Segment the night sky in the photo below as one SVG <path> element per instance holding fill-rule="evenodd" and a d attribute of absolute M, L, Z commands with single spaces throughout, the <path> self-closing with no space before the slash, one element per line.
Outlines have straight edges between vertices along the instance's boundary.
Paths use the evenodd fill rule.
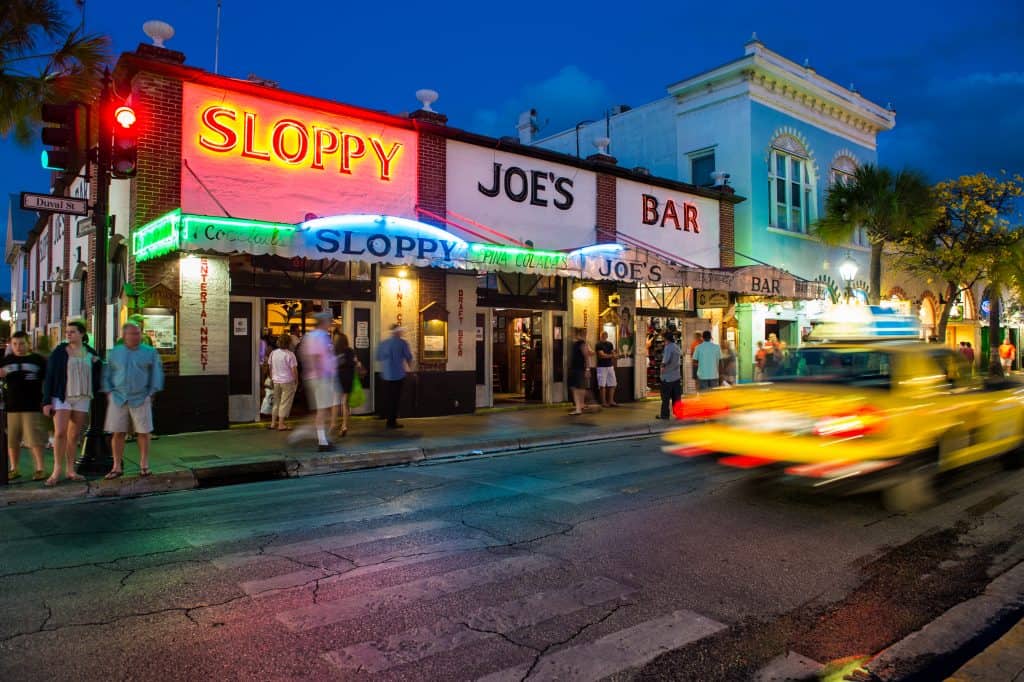
<path fill-rule="evenodd" d="M 398 114 L 419 107 L 413 92 L 426 86 L 441 93 L 435 109 L 448 115 L 451 126 L 496 136 L 513 135 L 518 112 L 535 106 L 543 123 L 542 136 L 600 116 L 613 104 L 639 105 L 664 96 L 666 85 L 743 56 L 743 46 L 754 31 L 767 47 L 801 64 L 806 58 L 821 75 L 845 86 L 852 83 L 864 96 L 883 106 L 891 102 L 897 111 L 896 129 L 879 137 L 879 159 L 884 166 L 920 168 L 933 181 L 975 172 L 1024 171 L 1024 2 L 997 0 L 976 11 L 961 2 L 940 0 L 927 3 L 866 0 L 857 3 L 671 2 L 505 3 L 463 2 L 419 3 L 223 0 L 219 73 L 243 78 L 250 74 L 279 82 L 282 88 Z M 86 0 L 86 29 L 112 36 L 115 55 L 149 41 L 140 28 L 145 20 L 157 18 L 172 24 L 178 34 L 166 46 L 184 52 L 188 64 L 213 70 L 217 0 L 114 1 Z M 0 139 L 0 191 L 47 191 L 47 174 L 39 168 L 39 144 L 25 149 Z M 77 19 L 76 2 L 63 3 Z"/>

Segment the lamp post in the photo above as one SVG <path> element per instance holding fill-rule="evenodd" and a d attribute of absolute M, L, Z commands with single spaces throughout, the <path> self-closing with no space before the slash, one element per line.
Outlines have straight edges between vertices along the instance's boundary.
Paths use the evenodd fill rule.
<path fill-rule="evenodd" d="M 853 297 L 852 284 L 856 276 L 859 267 L 857 263 L 848 252 L 846 256 L 838 267 L 840 276 L 845 283 L 845 289 L 846 303 L 850 303 Z"/>

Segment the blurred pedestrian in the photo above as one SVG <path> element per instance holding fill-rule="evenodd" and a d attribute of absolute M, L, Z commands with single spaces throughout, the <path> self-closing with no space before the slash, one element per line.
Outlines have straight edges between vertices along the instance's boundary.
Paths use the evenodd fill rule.
<path fill-rule="evenodd" d="M 679 347 L 676 343 L 675 335 L 670 331 L 665 334 L 665 345 L 662 351 L 660 374 L 661 400 L 661 412 L 656 418 L 666 420 L 670 418 L 670 411 L 673 404 L 681 399 L 681 352 Z"/>
<path fill-rule="evenodd" d="M 356 371 L 359 366 L 359 362 L 346 334 L 340 332 L 336 338 L 334 349 L 337 359 L 339 398 L 339 407 L 342 419 L 339 433 L 342 438 L 347 435 L 350 413 L 349 396 L 352 392 Z"/>
<path fill-rule="evenodd" d="M 576 328 L 575 333 L 575 340 L 571 352 L 569 374 L 569 386 L 571 390 L 575 408 L 576 409 L 568 414 L 575 416 L 584 413 L 586 406 L 587 376 L 590 359 L 593 354 L 586 340 L 586 328 Z"/>
<path fill-rule="evenodd" d="M 597 361 L 597 381 L 600 400 L 603 407 L 617 407 L 619 403 L 615 402 L 614 395 L 617 385 L 615 370 L 615 363 L 616 355 L 614 346 L 609 340 L 608 332 L 602 330 L 599 343 L 595 346 Z"/>
<path fill-rule="evenodd" d="M 79 436 L 85 424 L 94 392 L 99 390 L 102 384 L 102 362 L 95 350 L 88 345 L 88 336 L 84 324 L 79 321 L 69 321 L 65 331 L 67 340 L 58 345 L 49 356 L 44 383 L 42 401 L 44 414 L 53 417 L 55 434 L 54 443 L 54 469 L 44 485 L 53 486 L 58 483 L 63 473 L 68 480 L 85 481 L 74 469 L 75 455 Z"/>
<path fill-rule="evenodd" d="M 386 428 L 393 429 L 403 428 L 397 421 L 402 388 L 407 372 L 411 371 L 412 355 L 408 344 L 403 337 L 405 330 L 400 324 L 393 324 L 390 329 L 390 337 L 382 342 L 378 347 L 376 356 L 380 367 L 382 395 L 382 411 L 386 419 Z"/>
<path fill-rule="evenodd" d="M 113 479 L 123 475 L 123 458 L 127 432 L 134 432 L 139 452 L 139 476 L 150 476 L 149 459 L 150 436 L 153 430 L 152 403 L 155 394 L 164 388 L 164 375 L 161 358 L 153 347 L 142 343 L 142 331 L 134 321 L 128 321 L 122 326 L 121 335 L 124 343 L 116 345 L 109 352 L 103 374 L 103 389 L 108 395 L 105 430 L 112 434 L 111 443 L 113 466 L 105 479 Z"/>
<path fill-rule="evenodd" d="M 965 342 L 964 354 L 973 374 L 976 357 L 974 349 L 973 348 L 971 342 L 967 341 L 969 342 Z"/>
<path fill-rule="evenodd" d="M 730 341 L 722 352 L 722 357 L 720 371 L 722 386 L 733 386 L 737 384 L 737 355 L 734 343 Z"/>
<path fill-rule="evenodd" d="M 695 385 L 699 385 L 699 380 L 697 375 L 698 367 L 696 359 L 694 355 L 697 347 L 701 344 L 703 340 L 701 332 L 695 332 L 688 348 L 687 354 L 691 359 L 691 374 L 694 381 Z"/>
<path fill-rule="evenodd" d="M 719 364 L 721 360 L 721 351 L 718 345 L 712 342 L 710 331 L 704 331 L 702 335 L 702 342 L 694 351 L 694 358 L 697 364 L 699 390 L 706 390 L 719 386 Z"/>
<path fill-rule="evenodd" d="M 276 340 L 276 348 L 269 353 L 268 358 L 273 395 L 272 399 L 271 418 L 268 428 L 283 431 L 291 430 L 284 421 L 289 418 L 298 383 L 298 365 L 296 357 L 291 347 L 292 343 L 291 334 L 283 333 Z"/>
<path fill-rule="evenodd" d="M 767 352 L 765 348 L 765 344 L 763 340 L 759 340 L 757 343 L 757 349 L 754 360 L 754 382 L 760 382 L 764 380 L 765 368 Z"/>
<path fill-rule="evenodd" d="M 336 362 L 329 330 L 333 321 L 333 314 L 327 310 L 313 315 L 317 323 L 316 327 L 302 338 L 300 349 L 302 356 L 303 379 L 306 386 L 308 403 L 315 414 L 314 423 L 319 452 L 329 452 L 335 449 L 328 439 L 327 432 L 332 411 L 337 402 L 336 379 Z"/>
<path fill-rule="evenodd" d="M 1013 343 L 1011 343 L 1008 337 L 1005 337 L 998 349 L 999 358 L 1004 375 L 1008 375 L 1012 369 L 1013 362 L 1016 356 L 1016 349 Z"/>
<path fill-rule="evenodd" d="M 12 336 L 8 348 L 10 352 L 0 360 L 0 376 L 6 380 L 7 442 L 9 461 L 8 480 L 20 478 L 19 466 L 20 452 L 22 443 L 28 446 L 33 459 L 34 469 L 32 480 L 36 481 L 45 479 L 43 449 L 46 439 L 42 426 L 41 404 L 42 400 L 42 387 L 45 375 L 46 361 L 40 354 L 30 352 L 28 336 L 24 331 L 17 331 Z"/>

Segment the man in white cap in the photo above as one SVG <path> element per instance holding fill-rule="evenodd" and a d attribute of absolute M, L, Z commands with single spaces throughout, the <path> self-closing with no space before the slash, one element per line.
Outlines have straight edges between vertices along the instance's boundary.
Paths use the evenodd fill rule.
<path fill-rule="evenodd" d="M 402 385 L 407 372 L 411 370 L 412 356 L 408 343 L 402 338 L 405 330 L 400 324 L 393 324 L 390 329 L 391 336 L 379 345 L 377 351 L 377 360 L 379 364 L 382 383 L 382 411 L 386 419 L 386 428 L 392 429 L 403 428 L 397 421 Z"/>
<path fill-rule="evenodd" d="M 333 318 L 331 311 L 323 311 L 312 315 L 317 323 L 316 328 L 304 336 L 299 347 L 302 358 L 303 379 L 305 384 L 310 408 L 315 411 L 315 426 L 319 452 L 334 451 L 334 446 L 327 440 L 327 429 L 330 421 L 332 408 L 337 404 L 336 377 L 336 361 L 329 331 Z"/>

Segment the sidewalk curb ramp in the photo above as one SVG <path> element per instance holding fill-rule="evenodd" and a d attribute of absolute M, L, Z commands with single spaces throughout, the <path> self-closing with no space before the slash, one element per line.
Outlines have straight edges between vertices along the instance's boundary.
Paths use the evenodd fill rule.
<path fill-rule="evenodd" d="M 945 678 L 945 674 L 959 668 L 1001 636 L 1018 621 L 1024 612 L 1024 562 L 1020 562 L 994 579 L 981 595 L 956 605 L 922 628 L 884 650 L 862 667 L 867 675 L 853 678 L 859 680 L 885 682 L 900 680 L 932 680 Z"/>
<path fill-rule="evenodd" d="M 468 444 L 464 443 L 431 447 L 355 450 L 347 452 L 297 454 L 291 451 L 261 455 L 227 461 L 212 457 L 174 471 L 155 473 L 146 477 L 124 477 L 112 480 L 94 479 L 83 483 L 65 482 L 53 488 L 10 488 L 0 491 L 0 508 L 17 505 L 92 498 L 132 497 L 150 494 L 324 474 L 346 471 L 431 462 L 458 461 L 547 447 L 648 436 L 669 430 L 673 424 L 643 423 L 612 428 L 593 427 L 593 431 L 521 436 Z"/>

